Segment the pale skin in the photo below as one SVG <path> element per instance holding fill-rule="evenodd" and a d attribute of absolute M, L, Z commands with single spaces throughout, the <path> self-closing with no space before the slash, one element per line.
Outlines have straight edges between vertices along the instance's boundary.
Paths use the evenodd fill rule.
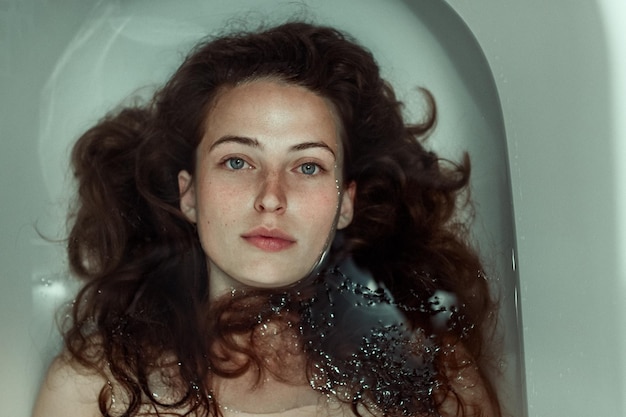
<path fill-rule="evenodd" d="M 207 117 L 206 130 L 196 153 L 196 172 L 180 171 L 178 178 L 181 195 L 181 210 L 189 220 L 197 225 L 200 241 L 208 259 L 211 296 L 216 297 L 241 286 L 278 287 L 291 285 L 301 279 L 315 266 L 335 230 L 348 226 L 352 220 L 355 183 L 345 184 L 341 176 L 342 160 L 341 128 L 333 107 L 326 100 L 303 88 L 271 80 L 257 80 L 223 90 L 213 104 Z M 257 389 L 252 389 L 253 374 L 245 374 L 239 378 L 214 381 L 214 389 L 226 416 L 280 416 L 353 415 L 349 409 L 326 399 L 308 385 L 303 370 L 301 379 L 288 385 L 269 376 Z M 98 397 L 108 378 L 75 365 L 70 358 L 61 356 L 52 363 L 34 408 L 33 417 L 99 417 Z M 451 379 L 465 399 L 480 403 L 487 396 L 477 371 L 470 366 Z M 295 350 L 294 354 L 281 356 L 277 367 L 301 369 L 302 357 Z M 450 398 L 445 401 L 441 411 L 444 416 L 456 415 L 456 399 Z M 456 354 L 459 360 L 470 360 L 460 346 Z M 488 406 L 483 415 L 494 415 Z"/>
<path fill-rule="evenodd" d="M 78 368 L 73 366 L 68 358 L 61 356 L 53 361 L 48 370 L 46 377 L 41 386 L 39 394 L 33 410 L 32 417 L 101 417 L 98 406 L 97 400 L 101 389 L 106 383 L 105 379 L 91 372 L 81 372 Z"/>

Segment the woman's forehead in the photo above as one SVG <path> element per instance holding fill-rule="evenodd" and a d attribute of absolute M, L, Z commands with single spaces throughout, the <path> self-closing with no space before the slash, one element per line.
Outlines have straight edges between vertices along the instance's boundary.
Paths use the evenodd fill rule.
<path fill-rule="evenodd" d="M 250 81 L 233 86 L 223 88 L 213 101 L 206 116 L 204 134 L 204 147 L 211 147 L 218 140 L 226 136 L 249 138 L 257 141 L 262 145 L 272 138 L 282 138 L 285 146 L 293 146 L 299 143 L 325 143 L 338 158 L 342 153 L 342 136 L 343 129 L 335 107 L 331 101 L 302 86 L 274 80 L 263 79 Z"/>

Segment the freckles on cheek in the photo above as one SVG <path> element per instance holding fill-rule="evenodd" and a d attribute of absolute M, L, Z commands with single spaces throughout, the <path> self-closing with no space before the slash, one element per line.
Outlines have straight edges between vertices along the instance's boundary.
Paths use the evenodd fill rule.
<path fill-rule="evenodd" d="M 320 196 L 316 199 L 310 199 L 306 205 L 308 213 L 311 218 L 315 218 L 326 217 L 331 221 L 333 220 L 339 206 L 339 201 L 336 194 L 332 195 L 324 195 Z"/>
<path fill-rule="evenodd" d="M 214 186 L 207 189 L 206 207 L 213 214 L 213 221 L 218 221 L 221 223 L 226 223 L 226 219 L 225 216 L 235 212 L 237 208 L 242 206 L 241 196 L 237 185 L 222 185 L 218 186 Z"/>

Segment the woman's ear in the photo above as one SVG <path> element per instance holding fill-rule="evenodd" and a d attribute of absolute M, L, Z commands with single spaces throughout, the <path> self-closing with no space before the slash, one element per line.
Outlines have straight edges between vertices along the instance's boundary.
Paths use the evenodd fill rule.
<path fill-rule="evenodd" d="M 353 218 L 354 210 L 354 199 L 356 191 L 356 183 L 352 180 L 344 190 L 342 194 L 342 199 L 340 209 L 339 217 L 337 225 L 337 229 L 342 229 L 348 226 L 351 222 Z"/>
<path fill-rule="evenodd" d="M 195 192 L 192 180 L 192 176 L 185 170 L 181 170 L 178 175 L 178 181 L 180 200 L 180 208 L 182 212 L 192 224 L 197 222 L 196 214 L 196 203 Z"/>

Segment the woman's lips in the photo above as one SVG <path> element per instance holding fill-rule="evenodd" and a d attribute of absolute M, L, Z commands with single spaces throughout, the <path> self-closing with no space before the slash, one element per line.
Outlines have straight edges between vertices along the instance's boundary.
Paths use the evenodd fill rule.
<path fill-rule="evenodd" d="M 287 249 L 296 243 L 295 239 L 280 230 L 271 230 L 264 228 L 256 228 L 242 235 L 243 239 L 250 244 L 264 251 L 271 252 L 278 252 Z"/>

